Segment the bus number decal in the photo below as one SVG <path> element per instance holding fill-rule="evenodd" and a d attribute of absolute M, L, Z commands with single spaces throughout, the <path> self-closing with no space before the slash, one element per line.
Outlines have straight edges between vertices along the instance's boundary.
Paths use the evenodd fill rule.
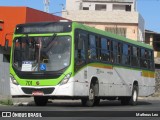
<path fill-rule="evenodd" d="M 32 84 L 32 81 L 26 81 L 26 85 L 29 86 L 33 85 Z"/>

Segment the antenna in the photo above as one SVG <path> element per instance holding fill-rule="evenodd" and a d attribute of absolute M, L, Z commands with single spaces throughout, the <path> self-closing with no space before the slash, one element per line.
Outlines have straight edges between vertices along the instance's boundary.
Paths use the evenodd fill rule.
<path fill-rule="evenodd" d="M 50 0 L 43 0 L 44 2 L 44 12 L 50 13 L 49 12 L 49 10 Z"/>

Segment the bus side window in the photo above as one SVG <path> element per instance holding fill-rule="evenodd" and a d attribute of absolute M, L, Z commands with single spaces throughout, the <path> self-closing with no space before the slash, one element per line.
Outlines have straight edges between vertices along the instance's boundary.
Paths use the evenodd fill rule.
<path fill-rule="evenodd" d="M 122 64 L 127 65 L 128 65 L 128 45 L 127 44 L 123 44 L 122 51 Z"/>
<path fill-rule="evenodd" d="M 110 44 L 108 40 L 105 38 L 101 38 L 101 60 L 104 61 L 109 61 L 110 59 L 109 48 L 109 44 Z"/>
<path fill-rule="evenodd" d="M 131 65 L 131 58 L 132 52 L 132 48 L 129 44 L 128 47 L 128 65 Z"/>
<path fill-rule="evenodd" d="M 118 49 L 117 54 L 117 62 L 120 64 L 122 60 L 121 61 L 122 55 L 122 44 L 120 43 L 118 43 L 118 47 L 117 51 Z"/>
<path fill-rule="evenodd" d="M 88 55 L 89 59 L 93 59 L 93 60 L 97 59 L 97 54 L 96 43 L 96 39 L 94 35 L 89 35 L 88 48 Z"/>
<path fill-rule="evenodd" d="M 149 63 L 148 55 L 149 57 L 148 52 L 149 51 L 145 50 L 145 56 L 144 63 L 144 67 L 147 68 L 149 67 L 148 64 L 149 66 L 148 61 Z"/>
<path fill-rule="evenodd" d="M 117 54 L 118 48 L 118 43 L 115 41 L 113 41 L 113 62 L 116 63 L 117 63 L 117 58 L 118 52 Z"/>
<path fill-rule="evenodd" d="M 132 49 L 133 53 L 132 51 L 131 64 L 133 66 L 138 66 L 138 56 L 137 51 L 138 53 L 137 49 L 138 51 L 137 47 L 133 46 Z"/>
<path fill-rule="evenodd" d="M 140 51 L 140 67 L 144 68 L 144 52 L 145 52 L 143 48 L 141 48 Z"/>
<path fill-rule="evenodd" d="M 152 70 L 154 69 L 154 62 L 153 51 L 149 51 L 149 69 Z"/>
<path fill-rule="evenodd" d="M 79 33 L 79 31 L 76 35 L 75 50 L 75 57 L 76 65 L 81 65 L 85 63 L 85 41 L 87 38 L 87 34 L 83 33 Z"/>
<path fill-rule="evenodd" d="M 137 64 L 138 68 L 140 65 L 140 48 L 137 47 L 137 59 L 138 63 L 137 61 L 138 66 Z"/>
<path fill-rule="evenodd" d="M 110 58 L 110 62 L 112 62 L 113 64 L 114 60 L 113 47 L 113 41 L 110 40 L 109 43 L 110 47 L 109 48 Z"/>

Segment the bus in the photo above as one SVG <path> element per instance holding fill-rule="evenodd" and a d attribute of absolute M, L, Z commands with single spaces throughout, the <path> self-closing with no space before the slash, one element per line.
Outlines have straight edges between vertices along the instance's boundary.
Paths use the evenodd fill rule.
<path fill-rule="evenodd" d="M 154 60 L 153 51 L 152 47 L 146 44 L 125 38 L 121 36 L 97 29 L 75 22 L 70 22 L 61 21 L 57 22 L 46 22 L 34 23 L 20 24 L 16 26 L 12 46 L 10 64 L 10 84 L 12 97 L 34 97 L 35 104 L 38 106 L 45 106 L 49 99 L 72 99 L 81 100 L 82 105 L 91 107 L 89 106 L 99 105 L 100 100 L 120 100 L 122 105 L 136 105 L 137 103 L 138 96 L 147 96 L 152 95 L 155 91 L 155 83 Z"/>

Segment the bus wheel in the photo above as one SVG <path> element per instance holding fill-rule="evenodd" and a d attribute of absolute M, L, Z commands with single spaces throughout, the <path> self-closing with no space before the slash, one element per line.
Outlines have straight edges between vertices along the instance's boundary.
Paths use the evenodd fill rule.
<path fill-rule="evenodd" d="M 95 98 L 94 104 L 95 106 L 99 105 L 100 101 L 100 98 Z"/>
<path fill-rule="evenodd" d="M 42 96 L 34 96 L 34 101 L 37 106 L 45 106 L 46 105 L 48 101 L 48 97 Z"/>
<path fill-rule="evenodd" d="M 132 95 L 130 100 L 130 104 L 134 106 L 137 104 L 138 94 L 138 86 L 136 85 L 134 85 L 132 91 Z"/>
<path fill-rule="evenodd" d="M 92 83 L 89 90 L 89 94 L 88 98 L 84 99 L 86 98 L 81 99 L 82 105 L 85 106 L 91 107 L 94 106 L 95 98 L 95 91 L 94 86 Z"/>
<path fill-rule="evenodd" d="M 124 105 L 128 105 L 130 101 L 130 97 L 124 97 L 122 98 L 121 99 L 121 104 Z"/>
<path fill-rule="evenodd" d="M 83 98 L 81 100 L 82 106 L 86 106 L 87 99 Z"/>

